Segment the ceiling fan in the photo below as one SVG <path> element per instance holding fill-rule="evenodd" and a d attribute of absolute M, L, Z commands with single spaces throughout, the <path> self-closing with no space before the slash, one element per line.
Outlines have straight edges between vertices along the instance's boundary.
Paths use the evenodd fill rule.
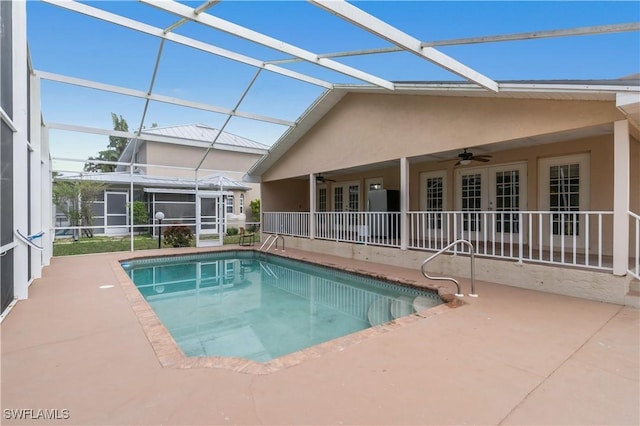
<path fill-rule="evenodd" d="M 326 178 L 321 174 L 317 174 L 316 177 L 316 183 L 322 183 L 331 182 L 335 182 L 335 180 Z"/>
<path fill-rule="evenodd" d="M 489 162 L 492 157 L 491 155 L 474 155 L 465 148 L 462 153 L 458 154 L 458 160 L 454 166 L 463 165 L 467 165 L 471 163 L 471 161 Z"/>

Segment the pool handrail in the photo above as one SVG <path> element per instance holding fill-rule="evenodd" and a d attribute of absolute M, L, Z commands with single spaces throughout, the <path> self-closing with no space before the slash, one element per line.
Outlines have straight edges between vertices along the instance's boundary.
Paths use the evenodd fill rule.
<path fill-rule="evenodd" d="M 284 253 L 285 249 L 285 244 L 283 236 L 276 234 L 270 234 L 265 240 L 264 242 L 259 249 L 259 253 L 268 252 L 274 245 L 275 243 L 275 249 L 276 251 L 278 246 L 277 243 L 279 238 L 282 242 L 282 249 L 281 249 Z M 266 248 L 265 250 L 265 246 L 267 246 Z"/>
<path fill-rule="evenodd" d="M 457 290 L 456 297 L 463 297 L 459 283 L 456 279 L 449 277 L 435 277 L 428 275 L 424 268 L 430 261 L 451 248 L 459 244 L 463 244 L 468 246 L 470 251 L 470 262 L 471 264 L 470 269 L 471 291 L 469 294 L 470 297 L 479 297 L 475 292 L 474 269 L 474 248 L 470 241 L 460 239 L 451 243 L 423 261 L 420 269 L 424 277 L 431 280 L 444 280 L 453 282 L 456 286 Z"/>

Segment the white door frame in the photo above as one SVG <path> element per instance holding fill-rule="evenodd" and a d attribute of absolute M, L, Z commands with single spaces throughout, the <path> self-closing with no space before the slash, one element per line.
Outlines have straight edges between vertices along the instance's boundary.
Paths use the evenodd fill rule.
<path fill-rule="evenodd" d="M 446 214 L 438 215 L 438 210 L 429 210 L 428 202 L 427 183 L 427 179 L 442 178 L 442 207 L 441 211 L 446 212 L 448 209 L 448 181 L 447 183 L 448 174 L 447 170 L 436 170 L 438 171 L 421 172 L 419 179 L 420 203 L 420 211 L 427 212 L 426 225 L 428 236 L 432 237 L 437 240 L 448 239 L 448 222 Z"/>
<path fill-rule="evenodd" d="M 129 210 L 128 206 L 129 202 L 129 195 L 128 191 L 104 191 L 104 231 L 105 235 L 122 235 L 127 233 L 129 224 L 131 221 L 129 215 Z M 109 195 L 125 195 L 125 214 L 108 214 L 108 201 Z M 124 216 L 126 220 L 124 225 L 115 225 L 109 226 L 109 216 L 120 216 L 120 217 Z"/>
<path fill-rule="evenodd" d="M 219 246 L 223 244 L 223 225 L 224 199 L 222 194 L 210 194 L 196 193 L 196 247 L 215 246 Z M 210 200 L 215 200 L 215 215 L 202 215 L 203 199 Z"/>
<path fill-rule="evenodd" d="M 515 212 L 527 210 L 527 163 L 523 162 L 511 163 L 464 168 L 456 170 L 455 206 L 457 211 L 462 211 L 462 175 L 477 174 L 481 181 L 479 187 L 480 194 L 479 198 L 480 204 L 478 212 L 495 212 L 499 204 L 497 186 L 497 173 L 507 171 L 518 171 L 518 209 L 506 210 Z M 526 238 L 526 228 L 523 223 L 519 223 L 517 216 L 501 221 L 497 219 L 505 219 L 496 214 L 490 214 L 485 221 L 481 214 L 474 229 L 459 229 L 458 234 L 473 241 L 518 241 L 520 232 L 524 234 L 522 238 Z"/>
<path fill-rule="evenodd" d="M 577 154 L 543 158 L 538 161 L 539 191 L 539 195 L 538 206 L 541 211 L 548 211 L 551 209 L 550 204 L 550 167 L 554 166 L 572 164 L 579 164 L 580 169 L 579 180 L 579 204 L 578 211 L 585 211 L 590 209 L 590 153 L 583 153 Z M 552 219 L 543 220 L 542 234 L 544 243 L 543 247 L 548 248 L 551 246 L 558 248 L 563 246 L 572 247 L 574 237 L 572 231 L 568 229 L 569 235 L 554 235 L 550 238 L 551 233 L 550 226 Z M 576 248 L 585 248 L 585 237 L 586 233 L 584 220 L 581 225 L 579 224 L 578 233 L 575 237 Z"/>
<path fill-rule="evenodd" d="M 335 229 L 338 233 L 343 232 L 356 232 L 357 228 L 356 213 L 361 211 L 362 198 L 362 194 L 360 181 L 348 181 L 344 182 L 339 182 L 331 184 L 331 194 L 332 208 L 334 212 L 353 212 L 353 215 L 336 215 L 335 222 Z M 350 201 L 349 196 L 349 189 L 354 186 L 358 188 L 358 205 L 355 209 L 355 211 L 349 208 Z M 341 202 L 342 206 L 341 210 L 336 210 L 336 192 L 339 187 L 342 191 L 342 198 Z"/>

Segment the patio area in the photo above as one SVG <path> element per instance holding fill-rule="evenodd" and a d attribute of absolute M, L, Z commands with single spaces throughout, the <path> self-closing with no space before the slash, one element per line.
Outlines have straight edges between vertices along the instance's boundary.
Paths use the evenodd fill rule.
<path fill-rule="evenodd" d="M 191 365 L 162 366 L 119 280 L 115 260 L 177 252 L 169 249 L 129 253 L 117 253 L 55 258 L 30 288 L 28 300 L 18 302 L 2 324 L 2 424 L 469 424 L 640 424 L 640 312 L 632 308 L 476 281 L 479 298 L 464 297 L 462 307 L 441 309 L 436 315 L 424 315 L 353 344 L 335 346 L 318 356 L 264 375 Z M 426 282 L 418 271 L 287 249 L 287 255 L 417 282 Z M 68 413 L 68 420 L 16 419 L 19 410 L 49 410 Z M 464 292 L 468 293 L 469 281 L 460 279 Z M 205 249 L 181 249 L 179 254 Z"/>

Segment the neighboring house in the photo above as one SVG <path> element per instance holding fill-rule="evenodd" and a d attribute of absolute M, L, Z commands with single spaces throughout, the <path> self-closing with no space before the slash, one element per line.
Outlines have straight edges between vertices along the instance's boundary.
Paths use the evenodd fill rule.
<path fill-rule="evenodd" d="M 634 78 L 602 81 L 556 81 L 502 82 L 497 94 L 466 83 L 397 83 L 394 92 L 365 87 L 339 87 L 324 94 L 248 173 L 250 179 L 262 184 L 263 231 L 287 236 L 286 245 L 366 260 L 418 268 L 424 259 L 458 239 L 471 240 L 476 250 L 476 277 L 496 282 L 620 303 L 639 303 L 626 296 L 632 276 L 639 277 L 640 149 L 640 79 Z M 426 269 L 456 276 L 469 275 L 468 256 L 441 256 Z M 461 253 L 467 249 L 459 245 L 450 250 Z M 387 206 L 377 202 L 382 194 Z"/>
<path fill-rule="evenodd" d="M 181 224 L 189 225 L 197 234 L 198 220 L 195 181 L 176 177 L 157 177 L 125 172 L 113 172 L 111 173 L 88 173 L 59 176 L 56 180 L 80 180 L 104 183 L 105 188 L 93 204 L 93 234 L 118 235 L 128 234 L 130 222 L 127 206 L 131 200 L 144 202 L 147 208 L 147 223 L 153 224 L 155 213 L 161 211 L 165 216 L 164 225 Z M 242 201 L 247 198 L 247 193 L 251 188 L 245 184 L 231 179 L 220 174 L 214 174 L 198 180 L 198 195 L 200 199 L 201 213 L 200 221 L 210 222 L 209 230 L 216 234 L 218 230 L 218 216 L 220 214 L 223 233 L 229 227 L 247 226 L 245 213 L 241 210 L 236 214 L 231 210 L 235 199 Z M 56 235 L 73 235 L 72 229 L 63 229 L 70 226 L 68 219 L 59 212 L 56 216 L 56 227 L 61 228 Z M 153 236 L 157 235 L 157 228 L 139 226 L 135 232 L 150 231 Z M 218 212 L 217 204 L 202 202 L 202 198 L 209 199 L 221 198 L 221 207 Z M 130 187 L 133 186 L 133 197 L 130 196 Z"/>
<path fill-rule="evenodd" d="M 114 235 L 128 233 L 129 218 L 127 206 L 130 201 L 144 201 L 147 207 L 149 223 L 153 223 L 155 214 L 161 210 L 165 215 L 164 224 L 189 224 L 197 234 L 225 232 L 230 227 L 246 227 L 251 221 L 250 201 L 260 198 L 260 184 L 241 182 L 244 172 L 267 152 L 267 146 L 238 136 L 223 132 L 214 143 L 218 130 L 201 124 L 146 129 L 142 134 L 143 139 L 130 141 L 118 161 L 131 163 L 133 156 L 134 172 L 130 172 L 128 166 L 119 166 L 114 173 L 84 173 L 77 175 L 67 175 L 57 179 L 70 180 L 78 179 L 102 182 L 107 185 L 103 195 L 94 205 L 95 233 Z M 66 224 L 63 218 L 58 218 L 58 227 Z M 154 236 L 158 229 L 152 228 Z"/>

